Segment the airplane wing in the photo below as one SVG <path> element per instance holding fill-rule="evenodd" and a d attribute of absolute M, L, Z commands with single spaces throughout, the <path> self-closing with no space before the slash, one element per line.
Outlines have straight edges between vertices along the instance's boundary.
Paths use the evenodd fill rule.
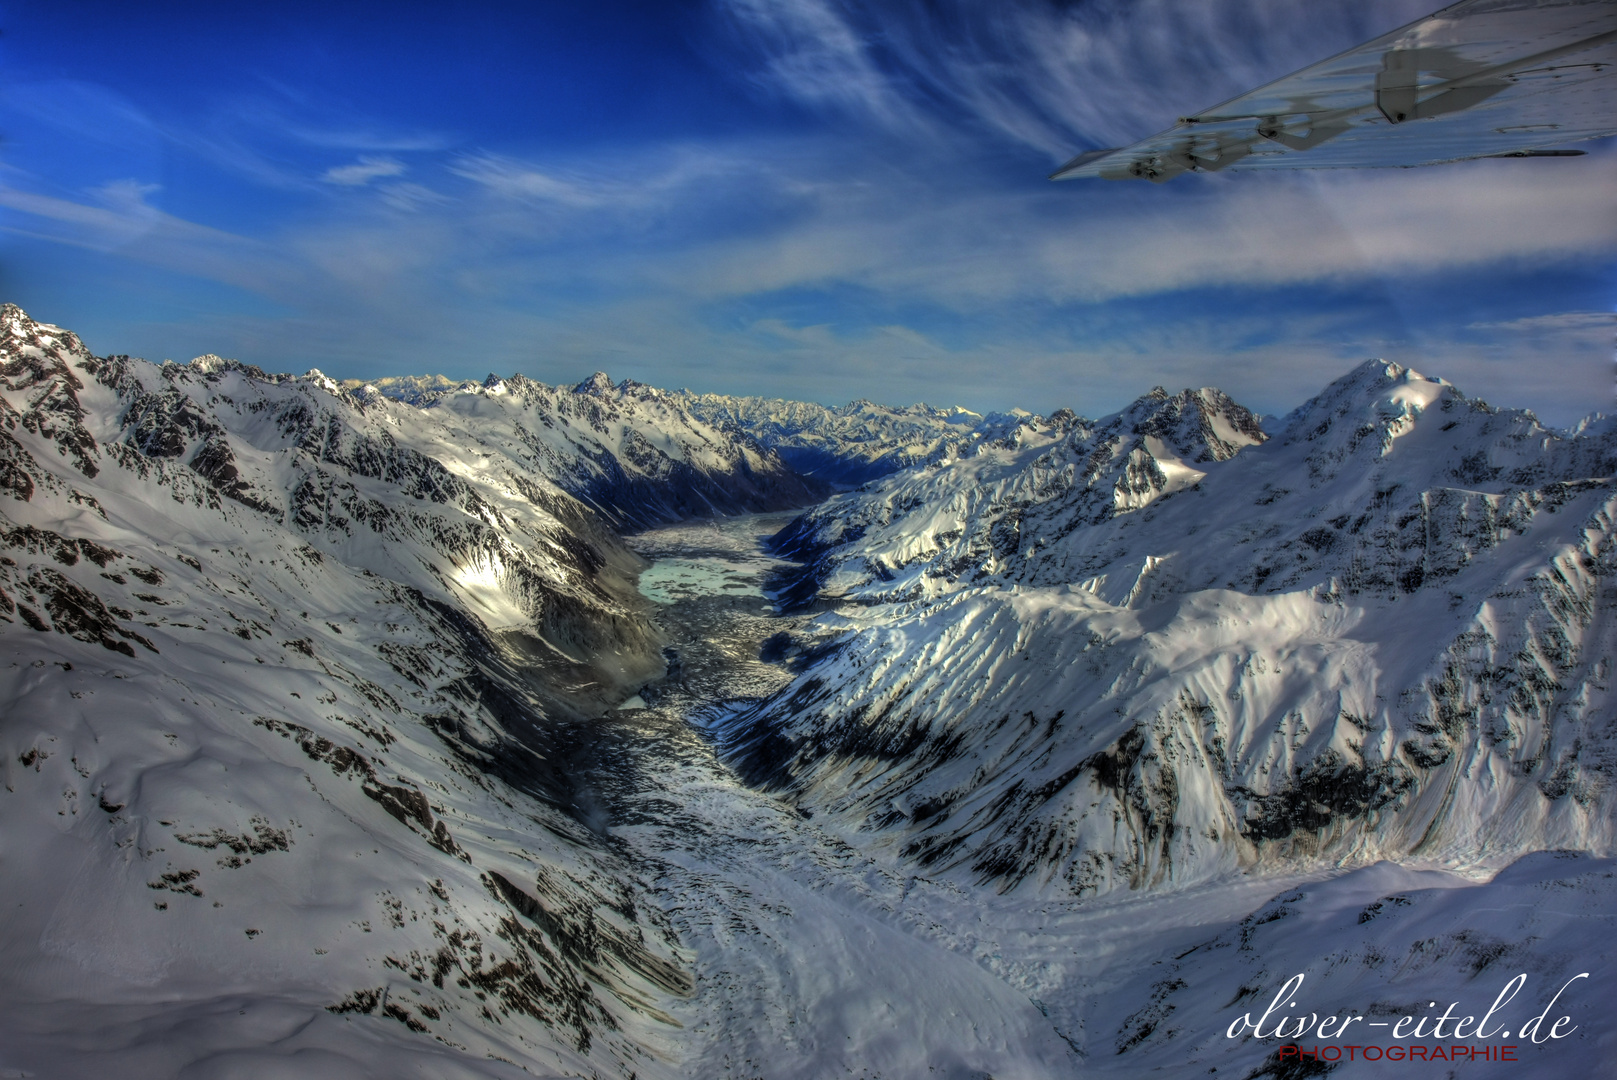
<path fill-rule="evenodd" d="M 1617 134 L 1617 0 L 1463 0 L 1414 23 L 1180 121 L 1174 127 L 1126 147 L 1086 152 L 1066 163 L 1050 179 L 1148 179 L 1159 183 L 1187 171 L 1414 166 L 1484 157 L 1577 155 L 1584 151 L 1559 148 L 1568 143 Z"/>

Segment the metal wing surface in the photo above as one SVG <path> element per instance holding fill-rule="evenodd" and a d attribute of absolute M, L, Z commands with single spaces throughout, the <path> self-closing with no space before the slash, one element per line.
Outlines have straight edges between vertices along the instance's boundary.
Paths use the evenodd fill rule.
<path fill-rule="evenodd" d="M 1464 0 L 1409 25 L 1178 122 L 1174 127 L 1127 147 L 1087 152 L 1064 165 L 1051 179 L 1101 178 L 1164 181 L 1187 171 L 1304 168 L 1407 167 L 1491 156 L 1548 156 L 1568 143 L 1617 134 L 1617 0 Z"/>

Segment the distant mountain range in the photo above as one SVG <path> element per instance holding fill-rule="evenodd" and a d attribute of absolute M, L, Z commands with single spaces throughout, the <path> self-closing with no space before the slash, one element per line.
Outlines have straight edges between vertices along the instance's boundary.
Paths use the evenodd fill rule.
<path fill-rule="evenodd" d="M 622 421 L 643 430 L 649 425 L 680 432 L 698 431 L 694 443 L 731 439 L 766 456 L 770 451 L 802 478 L 807 490 L 822 496 L 830 490 L 824 485 L 853 486 L 916 465 L 965 454 L 982 439 L 995 439 L 1036 418 L 1025 412 L 980 415 L 961 408 L 938 409 L 922 404 L 893 408 L 861 400 L 839 407 L 784 400 L 660 390 L 627 380 L 614 385 L 607 374 L 599 372 L 574 387 L 548 387 L 519 376 L 505 381 L 492 374 L 481 384 L 471 381 L 456 383 L 442 376 L 409 376 L 343 383 L 350 392 L 376 393 L 424 408 L 466 411 L 466 399 L 516 391 L 526 408 L 536 408 L 567 423 L 586 405 L 620 410 Z M 803 498 L 803 490 L 785 490 L 784 496 Z M 585 433 L 585 441 L 607 446 L 604 442 Z"/>
<path fill-rule="evenodd" d="M 546 477 L 596 511 L 616 529 L 633 529 L 697 516 L 724 515 L 802 506 L 829 492 L 825 485 L 798 474 L 769 448 L 738 427 L 717 424 L 688 409 L 685 397 L 628 381 L 614 385 L 603 372 L 572 387 L 551 387 L 519 375 L 451 385 L 441 378 L 389 380 L 349 387 L 359 400 L 391 398 L 412 404 L 434 422 L 443 440 L 496 456 L 508 469 Z"/>

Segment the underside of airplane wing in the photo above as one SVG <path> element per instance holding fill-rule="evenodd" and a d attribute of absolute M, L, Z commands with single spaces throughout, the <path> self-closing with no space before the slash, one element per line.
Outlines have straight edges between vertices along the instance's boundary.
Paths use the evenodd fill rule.
<path fill-rule="evenodd" d="M 1564 156 L 1583 153 L 1565 144 L 1617 134 L 1617 0 L 1463 0 L 1421 20 L 1180 121 L 1171 128 L 1126 147 L 1090 151 L 1072 159 L 1050 177 L 1057 180 L 1086 178 L 1167 180 L 1188 171 L 1317 168 L 1408 167 L 1484 157 Z"/>

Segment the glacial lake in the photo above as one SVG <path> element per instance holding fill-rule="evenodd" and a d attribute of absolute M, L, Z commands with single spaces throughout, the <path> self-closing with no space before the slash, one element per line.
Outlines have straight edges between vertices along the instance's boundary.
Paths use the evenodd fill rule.
<path fill-rule="evenodd" d="M 766 540 L 792 520 L 796 512 L 782 512 L 682 523 L 652 530 L 626 538 L 630 547 L 653 563 L 638 579 L 641 593 L 660 605 L 671 605 L 707 597 L 730 597 L 754 600 L 760 610 L 774 610 L 766 588 L 770 573 L 790 564 L 765 553 Z"/>

